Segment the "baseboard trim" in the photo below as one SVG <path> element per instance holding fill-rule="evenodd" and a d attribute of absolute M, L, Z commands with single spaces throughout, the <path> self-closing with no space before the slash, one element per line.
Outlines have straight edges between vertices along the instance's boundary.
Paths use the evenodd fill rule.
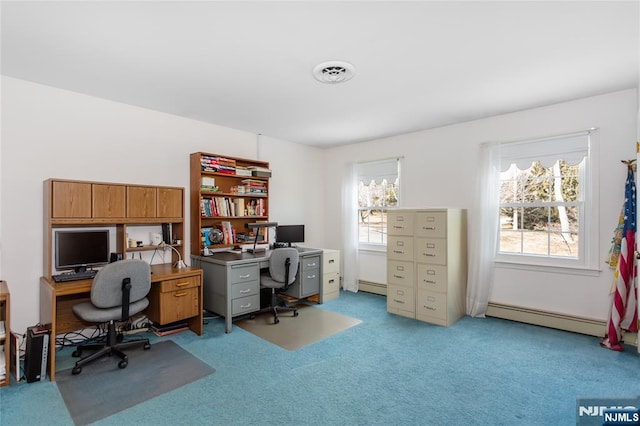
<path fill-rule="evenodd" d="M 493 317 L 506 319 L 536 325 L 600 337 L 605 336 L 606 322 L 589 318 L 575 316 L 528 308 L 489 302 L 486 315 Z"/>
<path fill-rule="evenodd" d="M 387 286 L 386 284 L 367 281 L 363 280 L 358 280 L 358 290 L 381 295 L 387 295 Z"/>

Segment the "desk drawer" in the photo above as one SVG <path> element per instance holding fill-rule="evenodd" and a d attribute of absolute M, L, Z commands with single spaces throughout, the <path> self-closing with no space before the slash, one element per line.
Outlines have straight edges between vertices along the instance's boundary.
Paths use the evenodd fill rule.
<path fill-rule="evenodd" d="M 256 311 L 260 309 L 260 294 L 239 298 L 232 300 L 232 316 L 240 315 Z"/>
<path fill-rule="evenodd" d="M 389 260 L 387 267 L 387 282 L 390 284 L 395 284 L 407 286 L 413 286 L 414 280 L 414 262 L 405 262 L 401 261 Z"/>
<path fill-rule="evenodd" d="M 163 281 L 158 284 L 162 293 L 196 287 L 200 285 L 200 278 L 196 276 L 186 277 L 178 279 L 168 280 Z"/>
<path fill-rule="evenodd" d="M 387 311 L 393 313 L 409 317 L 415 317 L 415 299 L 414 288 L 394 285 L 387 285 Z"/>
<path fill-rule="evenodd" d="M 447 242 L 445 239 L 433 238 L 416 238 L 415 245 L 415 260 L 418 262 L 422 262 L 432 264 L 447 265 Z"/>
<path fill-rule="evenodd" d="M 257 280 L 259 281 L 260 270 L 258 264 L 250 264 L 252 265 L 238 266 L 236 267 L 234 266 L 230 268 L 230 274 L 229 279 L 232 284 L 235 283 L 252 281 Z"/>
<path fill-rule="evenodd" d="M 414 241 L 413 237 L 405 236 L 394 236 L 388 235 L 387 252 L 387 257 L 388 259 L 404 261 L 412 261 L 414 254 Z"/>
<path fill-rule="evenodd" d="M 300 262 L 302 263 L 302 271 L 308 271 L 314 269 L 319 269 L 320 267 L 320 256 L 310 256 L 308 257 L 300 258 Z"/>
<path fill-rule="evenodd" d="M 340 275 L 336 271 L 332 273 L 325 273 L 323 276 L 323 290 L 324 294 L 331 293 L 339 292 L 340 286 Z"/>
<path fill-rule="evenodd" d="M 416 268 L 417 270 L 417 285 L 418 289 L 422 289 L 444 293 L 446 293 L 448 285 L 447 277 L 448 275 L 446 266 L 440 265 L 434 265 L 418 263 Z"/>
<path fill-rule="evenodd" d="M 426 316 L 436 318 L 442 320 L 446 320 L 447 316 L 447 295 L 445 294 L 418 289 L 417 314 L 421 316 Z"/>
<path fill-rule="evenodd" d="M 148 296 L 150 304 L 147 310 L 147 317 L 154 322 L 160 324 L 166 324 L 190 318 L 199 315 L 199 288 L 197 287 L 183 288 L 169 292 L 151 291 Z"/>
<path fill-rule="evenodd" d="M 323 273 L 340 273 L 340 251 L 325 251 L 323 254 Z"/>
<path fill-rule="evenodd" d="M 259 281 L 253 281 L 249 282 L 244 282 L 236 283 L 231 286 L 231 299 L 234 299 L 259 294 L 259 290 L 260 286 Z"/>

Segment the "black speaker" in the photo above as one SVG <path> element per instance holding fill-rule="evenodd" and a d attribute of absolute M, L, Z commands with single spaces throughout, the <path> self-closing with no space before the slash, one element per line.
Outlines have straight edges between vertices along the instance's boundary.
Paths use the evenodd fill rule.
<path fill-rule="evenodd" d="M 123 258 L 121 253 L 111 253 L 110 256 L 110 263 L 111 263 L 122 260 Z"/>

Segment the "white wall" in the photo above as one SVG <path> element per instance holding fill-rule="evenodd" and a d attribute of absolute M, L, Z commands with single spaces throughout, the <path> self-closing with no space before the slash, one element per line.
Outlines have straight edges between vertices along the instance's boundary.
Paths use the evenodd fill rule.
<path fill-rule="evenodd" d="M 602 271 L 591 276 L 497 269 L 491 301 L 605 320 L 608 315 L 609 304 L 608 293 L 612 278 L 612 271 L 605 268 L 604 262 L 623 201 L 626 169 L 619 161 L 635 158 L 635 140 L 638 109 L 637 90 L 631 89 L 585 99 L 488 118 L 450 126 L 331 149 L 325 155 L 335 161 L 326 161 L 327 204 L 339 204 L 342 171 L 348 162 L 372 160 L 394 156 L 404 156 L 403 179 L 404 207 L 451 207 L 464 208 L 473 215 L 472 204 L 480 143 L 487 141 L 505 141 L 542 136 L 595 127 L 599 127 L 600 153 L 599 257 L 602 261 Z M 360 255 L 360 270 L 378 274 L 376 278 L 366 277 L 369 281 L 386 282 L 386 273 L 379 273 L 379 256 Z M 326 227 L 331 224 L 339 230 L 340 215 L 338 210 L 327 210 Z M 329 247 L 341 247 L 337 235 L 326 242 Z"/>
<path fill-rule="evenodd" d="M 255 134 L 214 125 L 2 76 L 2 114 L 0 174 L 0 278 L 8 282 L 11 293 L 12 329 L 21 333 L 39 321 L 39 278 L 42 274 L 43 181 L 50 177 L 85 180 L 189 187 L 189 154 L 198 151 L 217 153 L 246 158 L 258 158 L 257 138 Z M 274 159 L 274 180 L 270 187 L 272 198 L 271 210 L 285 220 L 302 221 L 311 229 L 320 229 L 323 223 L 314 224 L 315 218 L 321 217 L 321 213 L 308 214 L 310 210 L 319 211 L 319 199 L 312 203 L 301 203 L 299 198 L 291 199 L 282 194 L 304 194 L 304 181 L 298 177 L 299 168 L 286 167 L 280 159 L 288 152 L 293 152 L 297 161 L 313 164 L 318 154 L 316 150 L 277 140 L 269 140 L 264 149 L 264 159 Z M 313 184 L 319 183 L 313 168 L 305 168 Z M 186 199 L 185 214 L 189 225 L 189 203 Z M 188 260 L 189 235 L 184 238 Z"/>

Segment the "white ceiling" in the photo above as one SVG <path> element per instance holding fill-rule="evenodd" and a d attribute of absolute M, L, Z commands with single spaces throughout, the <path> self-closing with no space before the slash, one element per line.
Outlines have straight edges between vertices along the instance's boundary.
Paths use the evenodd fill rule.
<path fill-rule="evenodd" d="M 316 146 L 329 146 L 379 138 L 635 87 L 639 82 L 640 14 L 638 1 L 568 1 L 372 2 L 166 1 L 117 2 L 73 1 L 15 2 L 1 1 L 2 74 L 18 78 L 289 141 Z M 346 83 L 334 85 L 318 83 L 311 75 L 315 64 L 331 60 L 344 60 L 353 63 L 357 75 Z"/>

